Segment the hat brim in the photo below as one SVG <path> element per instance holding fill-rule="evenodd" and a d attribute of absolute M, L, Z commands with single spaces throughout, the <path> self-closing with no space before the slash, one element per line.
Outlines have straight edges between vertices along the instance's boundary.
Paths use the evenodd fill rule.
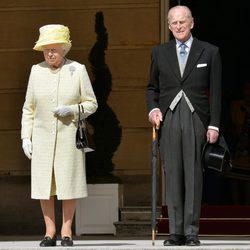
<path fill-rule="evenodd" d="M 43 51 L 43 47 L 47 45 L 56 44 L 62 44 L 68 48 L 71 48 L 72 45 L 70 45 L 72 44 L 64 41 L 56 41 L 52 40 L 54 41 L 39 42 L 39 40 L 33 48 L 33 50 L 39 51 Z"/>
<path fill-rule="evenodd" d="M 220 173 L 228 171 L 231 169 L 230 161 L 230 157 L 229 153 L 226 148 L 223 147 L 217 143 L 213 144 L 211 144 L 208 142 L 203 146 L 202 158 L 205 169 L 207 168 L 210 169 L 214 170 Z"/>

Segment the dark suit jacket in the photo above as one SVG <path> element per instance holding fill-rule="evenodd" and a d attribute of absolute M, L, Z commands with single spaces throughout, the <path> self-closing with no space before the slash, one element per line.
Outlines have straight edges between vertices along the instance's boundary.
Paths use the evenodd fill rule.
<path fill-rule="evenodd" d="M 180 90 L 184 91 L 194 107 L 206 129 L 208 125 L 219 127 L 220 123 L 221 103 L 221 61 L 218 47 L 194 38 L 190 51 L 183 77 L 181 77 L 176 50 L 176 41 L 174 39 L 167 43 L 154 47 L 152 50 L 150 77 L 147 89 L 147 102 L 148 112 L 154 108 L 160 108 L 161 112 L 165 115 L 173 99 Z"/>

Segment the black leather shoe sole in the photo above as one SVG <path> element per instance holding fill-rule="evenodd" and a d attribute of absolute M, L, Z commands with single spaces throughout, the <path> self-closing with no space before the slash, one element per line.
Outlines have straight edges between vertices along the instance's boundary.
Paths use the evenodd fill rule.
<path fill-rule="evenodd" d="M 62 238 L 61 242 L 61 246 L 73 246 L 73 241 L 70 237 L 66 236 Z"/>
<path fill-rule="evenodd" d="M 200 245 L 200 241 L 199 241 L 198 237 L 190 237 L 189 239 L 189 236 L 186 240 L 185 245 L 188 246 L 199 246 Z"/>
<path fill-rule="evenodd" d="M 163 244 L 165 246 L 176 246 L 185 245 L 185 240 L 184 236 L 180 235 L 170 235 L 170 238 L 164 241 Z"/>
<path fill-rule="evenodd" d="M 45 247 L 56 246 L 56 237 L 50 238 L 52 237 L 46 236 L 42 239 L 42 240 L 39 245 L 41 247 Z"/>
<path fill-rule="evenodd" d="M 168 239 L 169 240 L 165 240 L 163 244 L 165 246 L 179 246 L 184 244 L 183 241 L 180 241 Z"/>

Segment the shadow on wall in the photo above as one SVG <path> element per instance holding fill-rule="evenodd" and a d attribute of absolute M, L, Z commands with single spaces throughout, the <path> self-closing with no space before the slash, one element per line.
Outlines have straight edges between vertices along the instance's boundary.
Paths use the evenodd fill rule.
<path fill-rule="evenodd" d="M 119 182 L 119 180 L 113 176 L 112 172 L 114 168 L 114 165 L 112 161 L 112 157 L 120 144 L 121 140 L 122 130 L 116 115 L 107 103 L 108 97 L 112 89 L 112 76 L 108 67 L 105 62 L 105 50 L 107 49 L 108 41 L 108 35 L 104 23 L 103 12 L 96 12 L 95 31 L 97 35 L 97 40 L 90 52 L 89 56 L 89 60 L 91 64 L 91 68 L 94 78 L 93 87 L 98 103 L 98 108 L 96 112 L 88 118 L 88 122 L 93 126 L 94 131 L 93 138 L 97 149 L 93 152 L 86 154 L 86 165 L 87 179 L 88 183 L 95 182 Z"/>

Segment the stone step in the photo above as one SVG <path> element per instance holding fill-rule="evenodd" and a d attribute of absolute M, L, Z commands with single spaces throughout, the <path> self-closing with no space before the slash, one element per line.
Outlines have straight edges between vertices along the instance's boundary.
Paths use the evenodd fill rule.
<path fill-rule="evenodd" d="M 152 212 L 151 211 L 151 207 L 145 206 L 141 206 L 139 207 L 126 207 L 120 208 L 120 220 L 124 222 L 129 221 L 151 221 Z M 161 207 L 157 207 L 156 212 L 156 217 L 161 217 Z"/>
<path fill-rule="evenodd" d="M 60 246 L 59 241 L 56 247 L 47 247 L 47 249 L 62 250 L 67 250 L 71 249 L 78 250 L 140 250 L 210 250 L 214 249 L 219 250 L 249 250 L 250 241 L 248 237 L 232 237 L 228 238 L 222 237 L 214 237 L 206 238 L 200 237 L 201 242 L 201 246 L 189 247 L 184 246 L 164 247 L 163 244 L 163 240 L 165 240 L 165 237 L 156 237 L 155 243 L 153 246 L 152 242 L 151 237 L 144 237 L 140 238 L 136 237 L 122 238 L 117 238 L 116 236 L 112 238 L 106 235 L 101 237 L 99 236 L 89 239 L 85 237 L 81 237 L 80 239 L 74 241 L 74 247 L 66 247 Z M 0 237 L 0 250 L 40 250 L 39 245 L 40 240 L 17 240 L 17 236 L 13 236 L 10 240 L 6 241 L 2 241 Z"/>
<path fill-rule="evenodd" d="M 201 210 L 200 227 L 200 234 L 207 235 L 250 235 L 250 206 L 208 206 L 204 205 Z M 116 234 L 119 236 L 132 236 L 136 235 L 141 236 L 147 236 L 151 235 L 152 231 L 151 220 L 151 207 L 126 207 L 120 208 L 121 218 L 120 216 L 121 221 L 114 223 L 116 230 Z M 168 222 L 167 208 L 163 206 L 163 208 L 157 207 L 157 235 L 164 235 L 168 234 L 169 220 Z"/>
<path fill-rule="evenodd" d="M 151 222 L 149 221 L 118 221 L 120 222 L 115 222 L 114 224 L 116 228 L 116 236 L 147 236 L 151 235 Z"/>
<path fill-rule="evenodd" d="M 136 206 L 131 207 L 127 206 L 128 207 L 123 207 L 119 209 L 120 211 L 120 221 L 113 223 L 116 228 L 116 235 L 119 236 L 135 236 L 133 235 L 142 236 L 147 236 L 151 235 L 152 228 L 151 227 L 151 220 L 152 214 L 151 207 L 147 206 Z M 162 211 L 161 207 L 157 207 L 156 212 L 156 218 L 160 219 L 161 215 L 161 211 Z"/>
<path fill-rule="evenodd" d="M 250 205 L 203 205 L 201 206 L 200 229 L 200 234 L 209 235 L 250 235 Z M 163 205 L 162 210 L 162 217 L 157 220 L 157 227 L 158 233 L 163 234 L 168 234 L 169 222 L 168 218 L 167 207 Z"/>

